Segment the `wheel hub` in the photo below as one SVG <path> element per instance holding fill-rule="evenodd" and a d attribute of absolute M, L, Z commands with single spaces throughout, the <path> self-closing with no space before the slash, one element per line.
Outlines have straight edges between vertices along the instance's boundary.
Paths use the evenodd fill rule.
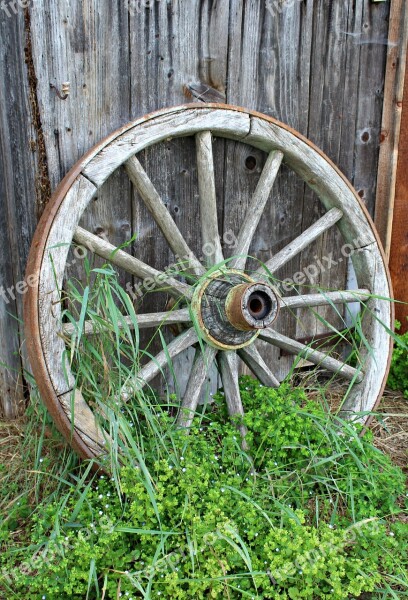
<path fill-rule="evenodd" d="M 212 272 L 195 290 L 192 301 L 192 310 L 202 337 L 208 343 L 217 349 L 234 350 L 242 348 L 252 343 L 258 336 L 261 330 L 270 326 L 276 320 L 279 310 L 279 301 L 278 297 L 271 287 L 262 282 L 256 282 L 243 272 L 233 270 Z"/>

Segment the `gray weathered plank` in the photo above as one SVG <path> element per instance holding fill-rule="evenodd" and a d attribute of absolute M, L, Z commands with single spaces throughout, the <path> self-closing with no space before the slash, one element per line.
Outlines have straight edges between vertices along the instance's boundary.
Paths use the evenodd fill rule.
<path fill-rule="evenodd" d="M 38 158 L 41 148 L 37 116 L 33 111 L 34 82 L 27 71 L 31 66 L 30 57 L 29 30 L 24 18 L 24 11 L 20 9 L 14 14 L 12 10 L 8 16 L 4 9 L 0 11 L 0 159 L 1 168 L 0 199 L 1 222 L 0 229 L 0 243 L 2 250 L 0 261 L 0 340 L 0 414 L 11 419 L 24 411 L 26 403 L 24 392 L 25 379 L 22 368 L 30 369 L 26 357 L 24 341 L 22 302 L 27 288 L 22 285 L 29 248 L 42 198 L 47 199 L 47 191 L 41 188 L 43 181 Z"/>

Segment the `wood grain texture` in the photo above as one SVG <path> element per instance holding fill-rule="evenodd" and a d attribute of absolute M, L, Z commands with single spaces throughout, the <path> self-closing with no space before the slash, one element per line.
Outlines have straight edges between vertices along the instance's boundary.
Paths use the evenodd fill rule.
<path fill-rule="evenodd" d="M 370 294 L 369 290 L 361 289 L 357 289 L 351 292 L 344 291 L 328 292 L 323 291 L 316 294 L 306 294 L 295 296 L 291 296 L 285 297 L 280 300 L 281 307 L 285 307 L 291 309 L 305 307 L 314 307 L 335 304 L 339 304 L 356 302 L 362 302 L 369 298 Z"/>
<path fill-rule="evenodd" d="M 280 384 L 278 380 L 268 367 L 254 344 L 242 349 L 238 352 L 239 356 L 252 372 L 259 380 L 263 385 L 274 388 L 279 387 Z"/>
<path fill-rule="evenodd" d="M 168 288 L 168 292 L 177 297 L 183 296 L 191 298 L 192 294 L 191 287 L 168 276 L 164 273 L 153 268 L 122 250 L 117 248 L 108 242 L 89 232 L 80 227 L 76 227 L 74 234 L 74 240 L 88 249 L 107 260 L 111 263 L 120 267 L 145 282 L 149 278 L 149 284 L 155 288 Z"/>
<path fill-rule="evenodd" d="M 265 269 L 273 274 L 286 264 L 319 237 L 328 229 L 338 222 L 342 218 L 343 214 L 341 210 L 333 208 L 296 238 L 279 252 L 257 271 L 257 274 L 265 273 Z"/>
<path fill-rule="evenodd" d="M 204 131 L 195 135 L 196 142 L 197 168 L 200 205 L 201 239 L 204 253 L 206 257 L 205 261 L 208 268 L 214 265 L 221 263 L 224 259 L 220 240 L 220 232 L 218 224 L 217 209 L 217 202 L 215 180 L 212 135 L 211 131 Z"/>
<path fill-rule="evenodd" d="M 22 321 L 23 317 L 22 304 L 24 293 L 22 285 L 29 248 L 35 227 L 38 204 L 37 185 L 39 181 L 38 164 L 38 132 L 34 126 L 35 118 L 31 111 L 30 95 L 33 91 L 33 81 L 30 87 L 26 61 L 28 57 L 26 25 L 23 10 L 9 17 L 2 9 L 0 16 L 0 160 L 1 167 L 0 184 L 0 209 L 2 217 L 0 227 L 0 244 L 2 249 L 0 263 L 0 416 L 12 418 L 24 413 L 26 402 L 24 395 L 25 380 L 22 368 L 30 369 L 26 357 Z"/>
<path fill-rule="evenodd" d="M 200 274 L 204 274 L 204 268 L 192 252 L 163 202 L 154 186 L 136 157 L 132 157 L 126 163 L 126 169 L 129 176 L 138 193 L 143 199 L 147 208 L 165 237 L 172 251 L 182 261 L 186 261 L 188 265 L 191 265 L 193 272 Z"/>
<path fill-rule="evenodd" d="M 245 269 L 248 253 L 256 230 L 264 212 L 265 207 L 275 181 L 284 156 L 282 152 L 272 151 L 269 155 L 264 167 L 253 196 L 243 223 L 239 232 L 235 251 L 236 257 L 229 264 L 230 268 L 241 269 Z"/>
<path fill-rule="evenodd" d="M 260 338 L 283 349 L 288 352 L 305 359 L 312 363 L 328 370 L 335 374 L 358 383 L 362 382 L 363 374 L 356 369 L 347 365 L 336 359 L 324 353 L 314 349 L 271 330 L 261 331 Z"/>
<path fill-rule="evenodd" d="M 127 401 L 135 389 L 141 389 L 146 385 L 168 365 L 170 360 L 174 359 L 181 353 L 197 342 L 198 338 L 193 327 L 188 330 L 175 339 L 153 359 L 138 372 L 137 380 L 133 382 L 128 382 L 121 391 L 121 399 Z"/>
<path fill-rule="evenodd" d="M 275 13 L 263 2 L 188 0 L 161 1 L 132 14 L 127 11 L 124 3 L 92 0 L 82 3 L 65 0 L 38 0 L 30 11 L 34 66 L 38 81 L 36 91 L 51 182 L 53 189 L 75 161 L 98 140 L 131 119 L 161 107 L 185 103 L 187 89 L 197 89 L 202 99 L 213 90 L 229 102 L 254 108 L 281 119 L 316 141 L 353 181 L 369 207 L 373 210 L 386 53 L 388 2 L 373 4 L 368 0 L 335 2 L 331 23 L 326 0 L 288 3 Z M 98 200 L 92 203 L 81 225 L 94 233 L 101 229 L 115 247 L 138 233 L 133 250 L 145 263 L 155 258 L 153 266 L 161 270 L 173 260 L 166 243 L 121 173 L 98 192 Z M 198 187 L 193 143 L 164 139 L 161 148 L 143 150 L 142 163 L 170 209 L 176 222 L 192 249 L 199 253 L 201 242 L 195 223 Z M 316 195 L 304 187 L 300 179 L 283 167 L 274 187 L 274 201 L 269 204 L 249 252 L 268 260 L 322 215 Z M 218 221 L 222 232 L 238 234 L 268 152 L 231 141 L 216 140 L 214 146 L 217 196 L 219 203 Z M 6 51 L 5 71 L 10 80 L 10 101 L 28 93 L 22 64 L 23 28 L 20 12 L 18 27 L 14 15 L 5 25 L 15 33 L 8 37 L 2 33 L 0 45 Z M 17 216 L 8 235 L 21 236 L 14 248 L 28 246 L 33 226 L 24 227 L 28 219 L 33 220 L 34 188 L 31 184 L 15 202 Z M 309 264 L 314 255 L 322 256 L 339 242 L 328 235 L 285 267 L 279 275 L 282 280 Z M 28 154 L 27 133 L 19 132 L 13 154 L 9 152 L 12 136 L 4 138 L 11 165 L 25 165 L 24 177 L 33 178 L 36 172 Z M 322 274 L 318 283 L 328 289 L 345 288 L 345 270 Z M 59 86 L 65 81 L 70 81 L 71 94 L 65 102 L 58 98 L 49 83 Z M 280 330 L 297 336 L 296 318 L 282 315 Z M 280 377 L 286 373 L 291 361 L 269 351 L 269 361 L 279 363 Z M 9 124 L 16 114 L 12 109 L 2 111 Z M 1 313 L 6 333 L 10 331 L 9 317 Z M 31 119 L 15 117 L 29 131 Z M 18 280 L 14 272 L 6 277 L 11 284 Z M 14 175 L 9 166 L 8 190 Z M 186 363 L 179 364 L 182 380 Z M 20 251 L 21 264 L 25 263 L 24 251 Z M 232 256 L 234 247 L 226 247 Z"/>
<path fill-rule="evenodd" d="M 391 4 L 386 65 L 386 72 L 382 121 L 380 139 L 380 149 L 377 182 L 377 189 L 375 211 L 375 223 L 386 252 L 389 259 L 392 232 L 398 160 L 401 121 L 404 91 L 404 82 L 406 75 L 406 63 L 408 36 L 408 12 L 407 3 L 403 0 L 394 0 Z"/>
<path fill-rule="evenodd" d="M 227 405 L 228 413 L 235 421 L 242 438 L 242 446 L 244 450 L 248 449 L 245 439 L 248 431 L 245 425 L 241 422 L 236 422 L 237 418 L 244 416 L 244 409 L 241 398 L 239 384 L 239 362 L 237 354 L 232 352 L 221 352 L 218 356 L 218 362 L 221 374 L 225 401 Z"/>
<path fill-rule="evenodd" d="M 204 391 L 208 401 L 210 394 L 210 390 L 205 388 L 205 384 L 217 353 L 216 349 L 210 346 L 205 346 L 204 350 L 197 348 L 195 357 L 181 406 L 178 418 L 178 424 L 182 427 L 190 427 L 192 423 L 201 396 Z"/>
<path fill-rule="evenodd" d="M 404 99 L 401 126 L 400 144 L 399 149 L 394 212 L 393 219 L 390 259 L 390 268 L 393 284 L 395 299 L 401 302 L 408 303 L 408 206 L 407 200 L 408 196 L 408 76 L 408 71 L 405 76 Z M 401 333 L 408 331 L 408 305 L 397 302 L 395 306 L 396 317 L 401 323 Z"/>
<path fill-rule="evenodd" d="M 123 318 L 123 321 L 118 321 L 116 324 L 119 329 L 126 326 L 134 330 L 136 322 L 139 329 L 157 328 L 170 325 L 186 323 L 191 320 L 189 309 L 181 309 L 168 312 L 147 314 L 138 316 L 136 321 L 127 316 Z M 102 322 L 97 324 L 92 321 L 85 321 L 83 325 L 83 333 L 88 335 L 93 334 L 97 334 L 104 331 L 105 328 Z M 69 336 L 77 332 L 79 324 L 67 323 L 62 325 L 62 334 Z M 109 328 L 109 324 L 107 324 L 106 329 Z"/>

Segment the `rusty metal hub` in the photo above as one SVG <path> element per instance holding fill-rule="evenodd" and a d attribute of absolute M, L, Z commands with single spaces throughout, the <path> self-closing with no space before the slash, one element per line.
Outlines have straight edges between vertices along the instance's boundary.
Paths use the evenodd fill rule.
<path fill-rule="evenodd" d="M 235 350 L 251 344 L 258 336 L 261 330 L 270 326 L 277 317 L 279 310 L 279 302 L 278 297 L 271 287 L 262 282 L 256 282 L 239 270 L 215 271 L 197 287 L 192 300 L 192 309 L 202 336 L 209 344 L 219 349 L 228 350 Z"/>

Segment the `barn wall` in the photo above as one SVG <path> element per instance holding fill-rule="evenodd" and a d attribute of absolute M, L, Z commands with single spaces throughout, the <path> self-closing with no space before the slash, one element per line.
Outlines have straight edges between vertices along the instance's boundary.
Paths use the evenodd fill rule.
<path fill-rule="evenodd" d="M 373 215 L 387 47 L 389 2 L 374 3 L 368 0 L 125 0 L 34 0 L 27 10 L 1 12 L 0 73 L 4 83 L 0 92 L 1 154 L 4 176 L 0 186 L 1 209 L 6 218 L 0 227 L 3 252 L 0 267 L 0 282 L 6 289 L 21 279 L 34 224 L 50 193 L 72 165 L 97 141 L 126 122 L 158 108 L 193 101 L 222 101 L 255 109 L 279 119 L 303 133 L 324 150 L 350 179 Z M 257 238 L 258 250 L 265 248 L 265 259 L 308 226 L 321 211 L 318 201 L 288 173 L 284 173 L 276 188 L 274 200 Z M 224 203 L 223 229 L 239 226 L 247 204 L 237 204 L 237 197 L 244 197 L 254 188 L 265 157 L 249 148 L 226 143 L 217 148 L 219 191 Z M 9 313 L 21 318 L 21 296 L 7 306 L 0 300 L 0 333 L 1 337 L 0 378 L 1 405 L 8 414 L 22 397 L 20 348 L 24 345 L 21 326 Z M 116 245 L 129 238 L 136 223 L 130 187 L 120 174 L 102 192 L 85 222 L 94 231 L 102 231 Z M 281 276 L 290 275 L 308 263 L 316 252 L 321 255 L 333 249 L 338 241 L 330 234 L 288 266 Z M 170 160 L 168 168 L 193 173 L 192 157 L 186 152 Z M 163 178 L 161 152 L 144 155 L 152 177 Z M 344 285 L 345 269 L 325 275 L 325 286 Z M 164 262 L 170 257 L 160 241 L 153 240 L 150 250 Z M 301 338 L 305 325 L 289 319 L 282 327 Z M 187 228 L 191 220 L 180 197 L 178 218 Z M 64 101 L 55 92 L 69 81 L 70 94 Z M 281 374 L 288 368 L 287 358 L 279 357 Z M 248 168 L 247 156 L 254 156 L 256 168 Z M 234 177 L 228 166 L 235 164 Z M 113 197 L 121 201 L 108 202 Z"/>

